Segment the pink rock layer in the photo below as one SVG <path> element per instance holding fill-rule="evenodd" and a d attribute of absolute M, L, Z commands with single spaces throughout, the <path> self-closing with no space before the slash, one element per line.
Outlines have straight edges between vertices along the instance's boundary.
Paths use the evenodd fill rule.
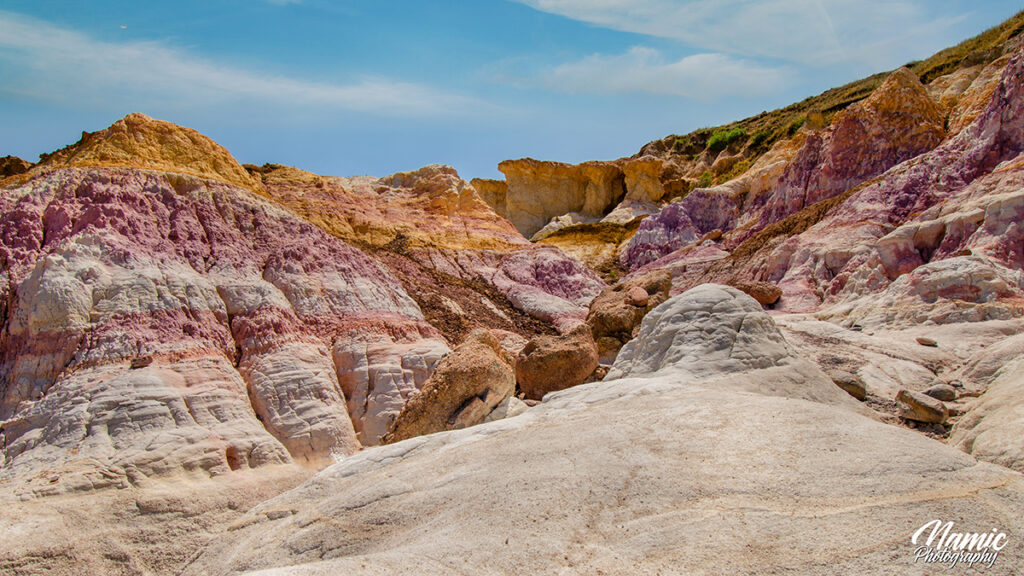
<path fill-rule="evenodd" d="M 200 470 L 211 474 L 239 467 L 296 460 L 318 465 L 361 448 L 338 380 L 348 375 L 334 363 L 334 342 L 351 334 L 375 334 L 393 341 L 445 343 L 386 267 L 357 249 L 246 190 L 189 176 L 115 168 L 73 168 L 48 173 L 0 194 L 0 209 L 7 216 L 0 224 L 0 299 L 3 303 L 0 406 L 4 477 L 59 468 L 77 458 L 107 468 L 115 483 L 173 471 Z M 89 487 L 90 472 L 77 471 L 69 486 Z"/>
<path fill-rule="evenodd" d="M 870 137 L 862 148 L 829 151 L 835 167 L 877 153 L 882 160 L 865 163 L 875 168 L 831 188 L 832 197 L 812 197 L 790 204 L 793 188 L 784 177 L 764 197 L 779 210 L 754 211 L 756 223 L 727 235 L 721 243 L 700 241 L 704 233 L 715 227 L 728 230 L 739 221 L 721 216 L 722 193 L 698 191 L 642 225 L 625 259 L 638 273 L 662 267 L 674 271 L 676 293 L 703 282 L 742 279 L 776 282 L 784 292 L 775 309 L 787 311 L 811 311 L 829 308 L 826 317 L 844 317 L 849 324 L 868 320 L 880 322 L 960 321 L 1018 316 L 1024 289 L 1024 240 L 1019 223 L 1024 215 L 1024 87 L 1024 57 L 1019 49 L 1006 66 L 987 106 L 970 125 L 929 151 L 899 163 L 866 182 L 841 193 L 842 187 L 902 157 L 883 145 L 879 152 Z M 926 147 L 932 137 L 922 132 L 921 140 L 904 154 Z M 839 129 L 834 124 L 831 140 L 834 144 Z M 813 189 L 819 192 L 830 187 L 820 184 Z"/>

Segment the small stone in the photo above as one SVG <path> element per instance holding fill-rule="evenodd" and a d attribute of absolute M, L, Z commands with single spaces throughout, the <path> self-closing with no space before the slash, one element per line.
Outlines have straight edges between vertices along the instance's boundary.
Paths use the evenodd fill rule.
<path fill-rule="evenodd" d="M 937 347 L 938 345 L 937 341 L 931 338 L 925 337 L 916 338 L 917 343 L 923 346 L 932 347 Z"/>
<path fill-rule="evenodd" d="M 276 510 L 272 510 L 265 513 L 266 517 L 270 520 L 276 520 L 290 516 L 291 516 L 297 513 L 297 511 L 293 509 L 278 509 Z"/>
<path fill-rule="evenodd" d="M 837 370 L 833 371 L 829 371 L 828 374 L 834 383 L 839 387 L 858 400 L 864 400 L 867 395 L 866 387 L 861 379 L 854 374 L 844 371 Z"/>
<path fill-rule="evenodd" d="M 130 369 L 138 369 L 146 367 L 152 364 L 153 360 L 152 356 L 146 356 L 144 357 L 138 357 L 134 358 L 131 362 Z"/>
<path fill-rule="evenodd" d="M 899 391 L 896 400 L 901 418 L 918 422 L 942 424 L 948 419 L 948 410 L 941 401 L 921 393 L 903 389 Z"/>
<path fill-rule="evenodd" d="M 629 303 L 638 307 L 646 307 L 649 301 L 650 296 L 644 288 L 640 286 L 635 286 L 628 291 L 627 296 Z"/>
<path fill-rule="evenodd" d="M 611 365 L 605 364 L 599 364 L 592 374 L 586 379 L 585 383 L 593 382 L 597 382 L 602 381 L 611 369 Z"/>
<path fill-rule="evenodd" d="M 944 402 L 954 401 L 956 399 L 957 395 L 955 388 L 946 384 L 938 384 L 926 389 L 923 393 L 931 397 Z"/>

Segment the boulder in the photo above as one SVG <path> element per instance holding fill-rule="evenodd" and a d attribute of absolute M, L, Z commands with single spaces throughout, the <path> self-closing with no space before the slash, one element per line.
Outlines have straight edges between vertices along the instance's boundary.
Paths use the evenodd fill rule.
<path fill-rule="evenodd" d="M 849 372 L 837 370 L 827 372 L 829 376 L 836 385 L 858 400 L 863 400 L 868 396 L 864 382 L 856 375 Z"/>
<path fill-rule="evenodd" d="M 625 344 L 616 359 L 606 380 L 655 373 L 663 369 L 679 370 L 695 376 L 705 376 L 775 366 L 790 356 L 790 349 L 773 321 L 754 299 L 735 288 L 713 284 L 705 284 L 692 289 L 663 303 L 644 317 L 636 338 Z"/>
<path fill-rule="evenodd" d="M 896 400 L 900 417 L 906 420 L 911 420 L 916 422 L 942 424 L 947 420 L 949 415 L 948 410 L 941 401 L 921 393 L 904 389 L 897 394 Z"/>
<path fill-rule="evenodd" d="M 660 270 L 625 280 L 614 286 L 605 289 L 591 302 L 587 322 L 590 326 L 602 360 L 611 362 L 623 344 L 633 338 L 642 320 L 647 313 L 668 299 L 672 284 L 671 272 Z"/>
<path fill-rule="evenodd" d="M 647 306 L 650 299 L 650 295 L 645 288 L 639 286 L 635 286 L 627 292 L 627 302 L 633 306 L 642 308 Z"/>
<path fill-rule="evenodd" d="M 931 338 L 927 337 L 917 337 L 916 342 L 920 345 L 928 347 L 937 347 L 938 345 L 937 341 Z"/>
<path fill-rule="evenodd" d="M 782 295 L 782 290 L 777 286 L 769 282 L 757 281 L 737 281 L 730 284 L 734 287 L 749 295 L 759 302 L 763 306 L 770 306 L 776 303 Z"/>
<path fill-rule="evenodd" d="M 519 354 L 515 363 L 515 377 L 526 398 L 540 400 L 548 393 L 582 384 L 594 371 L 598 365 L 598 351 L 589 326 L 582 324 L 565 335 L 553 336 L 539 336 L 530 341 Z"/>
<path fill-rule="evenodd" d="M 392 443 L 414 437 L 446 430 L 463 428 L 480 423 L 504 400 L 515 392 L 515 381 L 512 368 L 506 359 L 497 338 L 486 329 L 476 329 L 440 363 L 419 393 L 411 398 L 391 425 L 382 442 Z"/>
<path fill-rule="evenodd" d="M 956 390 L 953 386 L 946 384 L 937 384 L 923 391 L 924 394 L 943 402 L 951 402 L 956 400 L 957 396 Z"/>

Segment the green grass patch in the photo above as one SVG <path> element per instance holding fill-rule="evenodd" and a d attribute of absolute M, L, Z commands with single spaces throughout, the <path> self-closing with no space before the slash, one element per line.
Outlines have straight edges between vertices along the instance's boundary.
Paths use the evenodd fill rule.
<path fill-rule="evenodd" d="M 741 127 L 737 127 L 729 130 L 723 130 L 715 132 L 708 140 L 706 146 L 707 150 L 713 153 L 718 153 L 735 143 L 741 140 L 746 140 L 747 132 L 745 128 Z"/>

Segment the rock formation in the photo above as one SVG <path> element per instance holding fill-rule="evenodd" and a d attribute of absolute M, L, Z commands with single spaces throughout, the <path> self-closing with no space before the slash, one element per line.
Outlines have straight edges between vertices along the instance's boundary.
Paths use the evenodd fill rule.
<path fill-rule="evenodd" d="M 434 165 L 381 178 L 334 178 L 274 164 L 241 167 L 227 151 L 195 131 L 134 114 L 32 164 L 10 157 L 0 160 L 0 532 L 0 574 L 636 573 L 823 574 L 890 574 L 916 564 L 912 531 L 937 518 L 968 532 L 1004 531 L 1012 542 L 985 573 L 1016 575 L 1024 530 L 1024 364 L 1024 63 L 1021 16 L 930 58 L 737 123 L 652 142 L 632 158 L 572 165 L 526 159 L 501 163 L 507 181 L 462 180 L 452 167 Z"/>
<path fill-rule="evenodd" d="M 79 142 L 47 155 L 26 174 L 37 175 L 68 167 L 125 167 L 185 174 L 247 188 L 255 188 L 258 184 L 237 162 L 228 151 L 197 131 L 154 119 L 142 114 L 134 113 L 124 117 L 105 130 L 94 133 L 83 132 Z"/>
<path fill-rule="evenodd" d="M 584 266 L 556 249 L 532 245 L 507 222 L 495 214 L 451 167 L 431 166 L 381 179 L 367 178 L 326 178 L 284 166 L 249 167 L 261 179 L 267 196 L 341 239 L 363 247 L 386 265 L 400 280 L 406 291 L 416 300 L 428 321 L 440 329 L 449 340 L 460 341 L 475 327 L 497 328 L 531 336 L 554 328 L 568 330 L 585 319 L 587 302 L 602 289 L 603 283 Z"/>
<path fill-rule="evenodd" d="M 607 288 L 592 301 L 587 319 L 601 359 L 608 362 L 613 361 L 623 344 L 635 337 L 644 316 L 663 302 L 668 299 L 672 284 L 671 274 L 666 271 L 657 271 L 624 281 Z"/>
<path fill-rule="evenodd" d="M 527 158 L 520 160 L 502 162 L 498 167 L 506 176 L 507 188 L 504 212 L 513 225 L 528 238 L 544 227 L 552 217 L 575 212 L 595 218 L 603 216 L 607 208 L 621 200 L 625 193 L 623 172 L 614 165 L 598 162 L 570 165 L 554 162 L 542 162 Z"/>
<path fill-rule="evenodd" d="M 515 378 L 526 398 L 532 400 L 541 400 L 547 393 L 565 389 L 582 384 L 594 371 L 598 365 L 598 350 L 588 325 L 582 324 L 567 334 L 555 336 L 539 336 L 529 341 L 519 353 L 515 361 Z"/>
<path fill-rule="evenodd" d="M 9 177 L 27 172 L 32 166 L 32 164 L 20 158 L 12 156 L 5 156 L 0 159 L 0 180 L 5 179 Z"/>
<path fill-rule="evenodd" d="M 468 427 L 482 422 L 499 404 L 515 392 L 515 380 L 512 367 L 505 358 L 497 338 L 487 330 L 478 329 L 441 361 L 431 377 L 405 406 L 390 427 L 383 442 L 390 443 L 437 432 Z"/>
<path fill-rule="evenodd" d="M 584 321 L 586 304 L 602 283 L 584 268 L 552 248 L 534 248 L 488 208 L 450 168 L 436 167 L 347 186 L 284 167 L 246 173 L 225 150 L 196 132 L 132 114 L 116 124 L 48 157 L 10 183 L 0 196 L 0 251 L 3 315 L 0 403 L 3 455 L 0 479 L 47 473 L 18 489 L 37 494 L 124 485 L 183 471 L 210 475 L 292 461 L 321 466 L 376 442 L 429 378 L 457 331 L 434 328 L 402 285 L 417 276 L 393 262 L 406 253 L 455 286 L 434 282 L 434 291 L 449 293 L 455 309 L 460 295 L 528 337 L 547 330 L 542 323 L 568 328 Z M 381 244 L 392 247 L 392 260 L 371 257 Z M 382 198 L 375 203 L 341 201 L 361 194 Z M 299 217 L 320 210 L 313 224 Z"/>
<path fill-rule="evenodd" d="M 773 322 L 750 297 L 728 287 L 711 287 L 666 301 L 662 308 L 689 312 L 665 325 L 649 314 L 628 362 L 617 363 L 618 372 L 635 376 L 581 386 L 549 396 L 546 402 L 515 418 L 411 440 L 368 451 L 333 466 L 299 488 L 260 505 L 195 560 L 183 573 L 215 575 L 274 569 L 280 573 L 329 574 L 375 566 L 396 574 L 443 574 L 468 564 L 507 574 L 544 572 L 554 567 L 576 573 L 673 572 L 682 564 L 695 571 L 759 574 L 774 570 L 813 574 L 825 562 L 832 570 L 860 574 L 890 574 L 895 563 L 913 564 L 912 532 L 930 519 L 951 517 L 964 529 L 1018 531 L 1024 483 L 1018 474 L 1001 467 L 978 463 L 968 455 L 909 430 L 883 424 L 863 414 L 859 404 L 804 361 L 793 358 Z M 995 574 L 1010 574 L 1015 569 L 1008 554 L 992 566 Z M 693 368 L 688 360 L 708 349 L 716 356 Z M 725 326 L 715 323 L 713 311 L 727 313 Z M 738 349 L 731 353 L 720 345 L 735 341 Z M 489 462 L 504 463 L 497 475 Z"/>

